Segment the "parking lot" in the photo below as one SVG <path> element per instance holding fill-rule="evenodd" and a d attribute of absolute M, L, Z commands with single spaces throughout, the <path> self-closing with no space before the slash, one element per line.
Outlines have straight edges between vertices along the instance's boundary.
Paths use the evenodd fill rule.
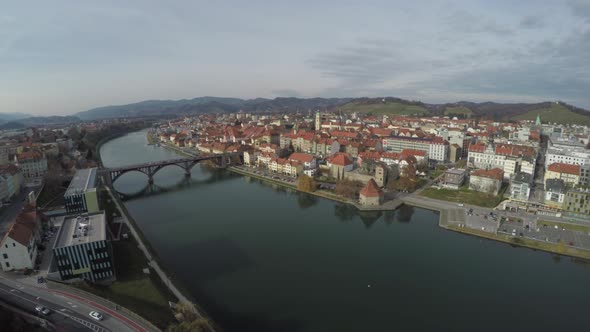
<path fill-rule="evenodd" d="M 236 168 L 238 168 L 248 172 L 251 172 L 257 175 L 266 177 L 268 178 L 285 182 L 289 184 L 295 185 L 296 183 L 296 178 L 288 175 L 283 174 L 270 171 L 268 169 L 264 168 L 255 167 L 241 166 L 236 166 Z"/>
<path fill-rule="evenodd" d="M 500 217 L 496 214 L 491 214 L 485 210 L 480 210 L 472 208 L 464 210 L 467 215 L 466 224 L 467 227 L 484 231 L 492 233 L 496 233 L 500 224 L 499 219 Z"/>
<path fill-rule="evenodd" d="M 527 222 L 520 222 L 513 220 L 506 220 L 501 223 L 499 231 L 498 232 L 520 237 L 549 242 L 554 243 L 562 242 L 566 245 L 590 249 L 590 233 L 568 229 L 556 226 L 544 226 L 538 225 L 535 227 L 527 226 Z"/>

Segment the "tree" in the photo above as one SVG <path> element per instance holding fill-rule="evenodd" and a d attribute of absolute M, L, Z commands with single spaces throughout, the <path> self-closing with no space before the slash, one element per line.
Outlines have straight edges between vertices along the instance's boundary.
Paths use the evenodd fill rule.
<path fill-rule="evenodd" d="M 357 180 L 342 179 L 337 181 L 335 191 L 338 195 L 352 199 L 355 199 L 359 192 L 364 186 L 364 184 Z"/>
<path fill-rule="evenodd" d="M 305 174 L 302 174 L 298 177 L 297 182 L 297 189 L 306 192 L 314 192 L 317 186 L 315 180 L 309 176 Z"/>

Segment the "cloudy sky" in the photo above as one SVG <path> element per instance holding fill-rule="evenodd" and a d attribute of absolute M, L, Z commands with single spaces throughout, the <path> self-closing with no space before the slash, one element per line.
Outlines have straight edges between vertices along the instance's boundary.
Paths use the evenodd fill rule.
<path fill-rule="evenodd" d="M 590 0 L 398 1 L 289 1 L 109 1 L 2 1 L 0 16 L 0 112 L 24 112 L 34 114 L 69 114 L 100 106 L 129 103 L 149 99 L 178 99 L 209 95 L 247 98 L 284 96 L 321 97 L 393 96 L 430 102 L 471 101 L 533 101 L 561 100 L 590 109 Z"/>

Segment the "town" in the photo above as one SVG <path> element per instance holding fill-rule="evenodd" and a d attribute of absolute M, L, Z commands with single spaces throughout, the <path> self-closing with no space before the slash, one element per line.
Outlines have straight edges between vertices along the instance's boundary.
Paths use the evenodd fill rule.
<path fill-rule="evenodd" d="M 118 278 L 126 274 L 118 264 L 126 242 L 143 249 L 134 254 L 143 257 L 147 270 L 162 274 L 132 219 L 126 212 L 101 163 L 98 150 L 103 141 L 148 127 L 146 144 L 172 150 L 184 157 L 228 156 L 227 171 L 273 183 L 302 193 L 348 204 L 361 211 L 393 211 L 406 204 L 440 212 L 439 226 L 450 230 L 572 257 L 590 258 L 590 206 L 588 202 L 590 174 L 589 128 L 585 126 L 544 123 L 542 119 L 504 122 L 469 116 L 376 115 L 352 112 L 310 110 L 306 112 L 210 113 L 165 120 L 155 118 L 117 119 L 43 126 L 3 132 L 0 150 L 0 187 L 3 237 L 0 243 L 0 263 L 7 278 L 23 283 L 92 292 L 117 283 Z M 92 311 L 92 319 L 100 322 L 105 312 Z M 151 323 L 138 318 L 140 323 L 150 329 Z M 193 310 L 177 304 L 188 315 Z M 168 281 L 172 293 L 179 291 Z M 38 312 L 46 312 L 46 308 L 39 304 Z M 119 304 L 110 304 L 118 311 Z"/>

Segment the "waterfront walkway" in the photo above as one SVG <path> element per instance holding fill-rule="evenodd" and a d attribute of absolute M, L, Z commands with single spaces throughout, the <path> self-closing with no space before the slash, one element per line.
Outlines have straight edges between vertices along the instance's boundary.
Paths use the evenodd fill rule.
<path fill-rule="evenodd" d="M 130 230 L 134 238 L 137 240 L 139 249 L 144 253 L 149 265 L 157 274 L 166 286 L 175 296 L 179 301 L 179 302 L 188 304 L 199 317 L 206 318 L 198 309 L 191 300 L 178 289 L 160 266 L 144 243 L 143 237 L 138 232 L 133 222 L 130 222 L 131 217 L 128 213 L 127 209 L 123 206 L 118 197 L 114 194 L 109 186 L 106 186 L 108 192 L 111 198 L 115 203 L 121 214 L 125 223 Z M 207 324 L 210 332 L 214 332 L 215 330 L 208 322 Z"/>

